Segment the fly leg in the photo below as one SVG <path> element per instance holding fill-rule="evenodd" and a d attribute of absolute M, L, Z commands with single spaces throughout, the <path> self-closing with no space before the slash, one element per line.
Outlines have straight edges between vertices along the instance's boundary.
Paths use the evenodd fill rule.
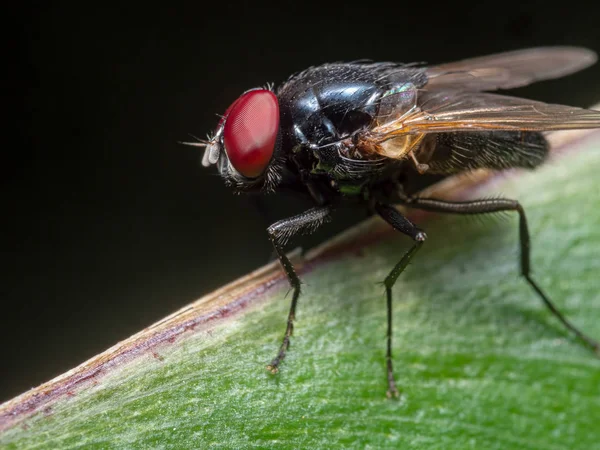
<path fill-rule="evenodd" d="M 521 274 L 547 307 L 561 323 L 600 356 L 600 343 L 589 337 L 564 317 L 544 292 L 532 278 L 530 271 L 530 236 L 525 213 L 523 208 L 518 201 L 507 199 L 488 199 L 458 202 L 452 202 L 434 199 L 416 198 L 403 199 L 406 206 L 428 211 L 466 215 L 471 215 L 491 213 L 506 211 L 516 211 L 519 216 L 520 256 Z"/>
<path fill-rule="evenodd" d="M 277 373 L 279 365 L 284 358 L 290 342 L 290 337 L 293 332 L 293 322 L 295 318 L 296 305 L 301 291 L 301 283 L 290 260 L 286 256 L 284 250 L 285 245 L 291 237 L 299 233 L 305 234 L 309 234 L 313 232 L 323 223 L 329 220 L 331 211 L 330 207 L 325 206 L 310 209 L 301 214 L 277 222 L 268 227 L 267 232 L 290 284 L 293 290 L 292 300 L 287 322 L 287 326 L 281 346 L 277 355 L 266 368 L 273 373 Z"/>
<path fill-rule="evenodd" d="M 415 242 L 411 248 L 407 251 L 385 279 L 384 283 L 386 291 L 387 307 L 387 346 L 386 357 L 388 388 L 387 395 L 389 398 L 394 397 L 398 397 L 399 393 L 395 381 L 393 373 L 392 356 L 392 288 L 400 274 L 404 271 L 412 258 L 421 247 L 427 237 L 425 233 L 411 222 L 398 211 L 394 208 L 388 205 L 376 204 L 375 208 L 378 214 L 395 229 L 412 238 Z"/>

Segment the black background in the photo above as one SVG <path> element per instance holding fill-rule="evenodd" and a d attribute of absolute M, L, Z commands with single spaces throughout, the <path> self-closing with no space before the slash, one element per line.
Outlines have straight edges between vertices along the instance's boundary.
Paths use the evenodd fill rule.
<path fill-rule="evenodd" d="M 0 293 L 2 297 L 0 402 L 65 371 L 213 289 L 267 262 L 271 252 L 264 230 L 268 222 L 245 196 L 233 196 L 213 170 L 202 169 L 198 149 L 176 145 L 190 133 L 203 136 L 215 127 L 219 114 L 247 88 L 282 81 L 291 73 L 322 62 L 359 59 L 440 62 L 523 47 L 541 45 L 581 45 L 600 51 L 599 4 L 579 2 L 558 3 L 560 10 L 548 2 L 447 2 L 443 4 L 400 2 L 276 2 L 266 3 L 230 1 L 164 7 L 123 5 L 113 8 L 98 5 L 61 3 L 17 11 L 11 19 L 17 30 L 10 39 L 17 61 L 6 70 L 16 83 L 6 83 L 7 98 L 16 99 L 16 108 L 5 106 L 13 121 L 5 132 L 0 197 L 2 209 Z M 585 106 L 600 100 L 600 69 L 599 65 L 566 79 L 542 83 L 513 93 L 541 100 Z M 273 199 L 267 214 L 277 219 L 300 210 L 303 205 Z M 353 220 L 345 216 L 323 232 L 330 235 Z"/>

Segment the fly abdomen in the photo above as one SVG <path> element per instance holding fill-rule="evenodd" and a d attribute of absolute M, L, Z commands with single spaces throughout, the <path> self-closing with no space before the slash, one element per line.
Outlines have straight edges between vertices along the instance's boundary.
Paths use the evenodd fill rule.
<path fill-rule="evenodd" d="M 466 132 L 444 133 L 438 134 L 430 144 L 433 148 L 424 145 L 423 151 L 429 153 L 426 163 L 428 164 L 430 173 L 441 173 L 448 174 L 483 168 L 498 170 L 513 168 L 533 169 L 541 164 L 546 160 L 550 146 L 542 133 L 521 131 L 491 131 L 489 132 Z M 419 155 L 419 161 L 425 158 Z"/>

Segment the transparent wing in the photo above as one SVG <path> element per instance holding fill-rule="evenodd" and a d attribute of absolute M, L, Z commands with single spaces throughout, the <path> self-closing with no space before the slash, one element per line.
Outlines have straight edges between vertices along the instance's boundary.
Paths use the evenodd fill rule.
<path fill-rule="evenodd" d="M 574 47 L 540 47 L 507 52 L 463 60 L 430 67 L 426 72 L 429 78 L 427 88 L 449 88 L 474 91 L 508 89 L 527 85 L 538 81 L 563 77 L 581 70 L 595 63 L 597 59 L 596 53 L 586 48 Z"/>
<path fill-rule="evenodd" d="M 551 104 L 519 98 L 486 93 L 454 91 L 442 91 L 438 92 L 422 92 L 419 98 L 418 106 L 397 120 L 376 127 L 371 131 L 382 141 L 405 135 L 418 135 L 432 133 L 467 131 L 511 130 L 518 131 L 539 131 L 571 129 L 600 128 L 600 111 L 591 110 L 568 106 Z"/>

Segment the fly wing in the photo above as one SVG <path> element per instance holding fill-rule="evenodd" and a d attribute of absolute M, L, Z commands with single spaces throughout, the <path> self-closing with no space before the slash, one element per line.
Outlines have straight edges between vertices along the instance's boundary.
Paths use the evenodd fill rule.
<path fill-rule="evenodd" d="M 372 130 L 380 142 L 404 135 L 418 135 L 430 133 L 501 130 L 508 131 L 542 131 L 568 129 L 600 128 L 600 111 L 546 103 L 521 98 L 485 93 L 472 93 L 460 91 L 426 92 L 421 93 L 417 107 L 395 121 L 385 123 Z"/>
<path fill-rule="evenodd" d="M 557 47 L 543 47 L 526 49 L 473 58 L 434 66 L 427 69 L 428 83 L 426 88 L 450 88 L 471 91 L 481 91 L 514 88 L 527 85 L 538 81 L 559 78 L 579 71 L 595 63 L 597 59 L 596 53 L 586 48 L 561 46 Z"/>

